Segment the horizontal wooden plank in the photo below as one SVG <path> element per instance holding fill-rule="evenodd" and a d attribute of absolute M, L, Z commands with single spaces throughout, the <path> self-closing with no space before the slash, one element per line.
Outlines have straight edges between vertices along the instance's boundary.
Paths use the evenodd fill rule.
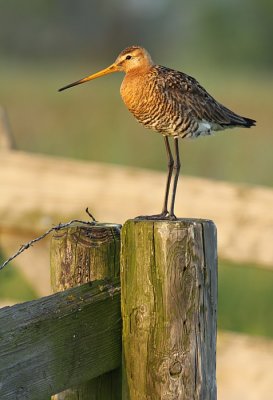
<path fill-rule="evenodd" d="M 47 399 L 51 395 L 100 375 L 119 366 L 121 361 L 121 342 L 120 297 L 119 281 L 116 279 L 111 282 L 101 281 L 90 283 L 34 301 L 23 303 L 10 307 L 6 307 L 0 310 L 0 400 L 12 400 L 17 399 L 40 400 Z"/>
<path fill-rule="evenodd" d="M 156 213 L 161 209 L 166 177 L 165 173 L 111 165 L 70 160 L 11 151 L 0 153 L 1 162 L 0 177 L 1 186 L 0 207 L 0 219 L 1 229 L 27 229 L 31 231 L 43 231 L 54 223 L 64 222 L 71 218 L 87 218 L 84 211 L 87 205 L 98 220 L 122 223 L 126 220 L 139 215 Z M 271 268 L 273 264 L 273 248 L 272 244 L 273 230 L 273 189 L 240 185 L 183 176 L 178 188 L 176 208 L 176 214 L 181 217 L 212 219 L 217 224 L 219 244 L 219 256 L 237 262 L 250 262 L 260 264 Z"/>
<path fill-rule="evenodd" d="M 7 114 L 2 106 L 1 108 L 0 106 L 0 150 L 3 151 L 8 151 L 15 148 L 15 144 L 14 139 L 12 135 L 9 123 Z"/>

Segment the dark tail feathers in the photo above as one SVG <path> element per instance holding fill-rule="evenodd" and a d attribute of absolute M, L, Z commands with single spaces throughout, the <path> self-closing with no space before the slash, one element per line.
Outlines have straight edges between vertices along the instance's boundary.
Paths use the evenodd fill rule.
<path fill-rule="evenodd" d="M 244 117 L 241 117 L 243 121 L 240 125 L 244 127 L 249 128 L 253 126 L 256 126 L 256 121 L 252 119 Z"/>
<path fill-rule="evenodd" d="M 244 127 L 249 128 L 256 125 L 256 121 L 252 119 L 244 117 L 241 116 L 229 110 L 226 111 L 228 111 L 227 115 L 229 119 L 228 123 L 220 124 L 224 127 Z"/>

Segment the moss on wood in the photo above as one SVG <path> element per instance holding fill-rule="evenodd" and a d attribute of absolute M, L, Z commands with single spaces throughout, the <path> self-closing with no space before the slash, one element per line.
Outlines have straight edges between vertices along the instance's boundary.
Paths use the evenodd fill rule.
<path fill-rule="evenodd" d="M 65 389 L 69 385 L 74 386 L 90 380 L 98 375 L 106 373 L 120 366 L 121 356 L 120 287 L 119 278 L 113 280 L 99 281 L 79 286 L 66 291 L 32 301 L 0 309 L 0 400 L 28 399 L 33 400 L 48 400 L 49 396 Z M 84 397 L 90 399 L 93 397 Z"/>
<path fill-rule="evenodd" d="M 122 230 L 122 245 L 121 268 L 124 368 L 129 392 L 124 391 L 124 396 L 133 400 L 181 399 L 186 400 L 216 400 L 215 362 L 216 340 L 217 271 L 216 230 L 212 221 L 183 219 L 176 221 L 159 221 L 133 220 L 127 221 Z"/>
<path fill-rule="evenodd" d="M 91 226 L 76 223 L 70 227 L 54 233 L 51 243 L 51 285 L 54 292 L 59 291 L 88 282 L 105 278 L 113 278 L 119 276 L 120 240 L 120 225 L 108 224 L 98 224 Z M 52 400 L 71 400 L 75 399 L 86 400 L 120 400 L 121 385 L 113 385 L 113 380 L 117 379 L 118 373 L 113 372 L 103 376 L 100 376 L 94 380 L 86 382 L 74 388 L 69 387 L 66 391 L 53 396 Z M 85 345 L 93 345 L 89 343 Z"/>

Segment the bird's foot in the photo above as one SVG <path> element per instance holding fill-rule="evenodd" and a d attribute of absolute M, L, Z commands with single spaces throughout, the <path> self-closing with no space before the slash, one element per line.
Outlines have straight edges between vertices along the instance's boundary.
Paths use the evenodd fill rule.
<path fill-rule="evenodd" d="M 145 220 L 143 219 L 152 220 L 177 220 L 177 217 L 172 213 L 173 214 L 169 214 L 169 212 L 161 212 L 163 213 L 153 215 L 139 216 L 134 219 L 141 220 Z"/>
<path fill-rule="evenodd" d="M 168 220 L 169 218 L 168 212 L 163 212 L 159 214 L 151 215 L 139 216 L 134 219 L 141 220 L 145 220 L 143 219 L 152 220 Z"/>
<path fill-rule="evenodd" d="M 174 213 L 170 214 L 169 213 L 168 220 L 174 221 L 178 219 L 177 218 Z"/>

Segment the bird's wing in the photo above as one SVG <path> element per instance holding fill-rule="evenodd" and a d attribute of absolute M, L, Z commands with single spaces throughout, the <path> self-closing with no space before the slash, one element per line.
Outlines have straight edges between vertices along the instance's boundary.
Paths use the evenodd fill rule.
<path fill-rule="evenodd" d="M 236 125 L 241 125 L 244 121 L 244 119 L 227 108 L 215 100 L 199 83 L 196 79 L 181 72 L 164 67 L 159 66 L 158 74 L 158 78 L 164 86 L 165 93 L 169 101 L 175 102 L 180 108 L 182 113 L 186 116 L 197 120 L 198 121 L 205 121 L 221 127 Z"/>

